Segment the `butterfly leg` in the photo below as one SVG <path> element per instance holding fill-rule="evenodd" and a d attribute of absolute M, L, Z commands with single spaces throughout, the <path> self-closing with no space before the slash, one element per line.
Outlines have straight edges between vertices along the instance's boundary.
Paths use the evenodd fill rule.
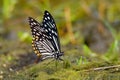
<path fill-rule="evenodd" d="M 46 64 L 48 67 L 49 64 L 55 60 L 56 59 L 53 59 Z"/>
<path fill-rule="evenodd" d="M 55 60 L 55 66 L 57 72 L 57 68 L 58 62 L 59 60 Z"/>
<path fill-rule="evenodd" d="M 65 61 L 63 59 L 59 58 L 60 61 Z"/>

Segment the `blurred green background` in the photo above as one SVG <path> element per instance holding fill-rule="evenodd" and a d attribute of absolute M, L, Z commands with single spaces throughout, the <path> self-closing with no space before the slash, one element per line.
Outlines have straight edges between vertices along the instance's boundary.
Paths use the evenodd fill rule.
<path fill-rule="evenodd" d="M 120 56 L 120 21 L 120 1 L 118 0 L 58 0 L 5 0 L 1 0 L 0 3 L 0 43 L 0 79 L 11 80 L 28 80 L 29 78 L 37 80 L 42 80 L 40 79 L 47 80 L 73 80 L 74 78 L 83 80 L 84 79 L 90 78 L 94 73 L 91 74 L 84 77 L 83 77 L 85 73 L 82 75 L 78 77 L 79 73 L 75 71 L 79 71 L 97 67 L 104 66 L 118 65 L 120 60 L 119 58 Z M 59 67 L 58 66 L 57 73 L 54 65 L 55 61 L 50 63 L 49 66 L 45 67 L 49 60 L 35 64 L 34 63 L 35 59 L 37 58 L 32 49 L 31 44 L 32 37 L 30 27 L 28 21 L 28 17 L 32 17 L 37 20 L 37 21 L 42 22 L 43 14 L 45 10 L 47 10 L 51 13 L 55 20 L 57 26 L 61 44 L 62 50 L 63 52 L 64 50 L 64 57 L 63 55 L 64 62 L 59 62 L 57 63 Z M 105 79 L 107 80 L 108 75 L 104 72 L 103 71 L 104 75 L 99 75 L 99 73 L 96 74 L 100 76 L 106 76 Z M 61 72 L 65 72 L 64 74 L 60 76 Z M 117 68 L 117 72 L 119 73 L 119 68 Z M 40 77 L 41 73 L 44 76 Z M 65 76 L 69 74 L 71 76 Z M 8 76 L 6 78 L 6 75 L 10 75 Z M 108 72 L 110 71 L 112 70 L 108 70 Z M 60 65 L 62 64 L 63 66 Z M 63 76 L 65 77 L 60 77 Z"/>

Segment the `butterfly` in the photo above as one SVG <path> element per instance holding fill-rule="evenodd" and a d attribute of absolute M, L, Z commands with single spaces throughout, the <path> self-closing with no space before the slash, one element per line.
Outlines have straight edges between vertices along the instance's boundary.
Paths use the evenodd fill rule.
<path fill-rule="evenodd" d="M 32 39 L 32 46 L 35 53 L 38 57 L 40 60 L 44 60 L 49 58 L 53 58 L 57 60 L 63 60 L 60 58 L 63 54 L 63 52 L 61 52 L 60 42 L 58 33 L 56 25 L 54 20 L 52 16 L 49 12 L 45 10 L 44 12 L 43 21 L 40 23 L 36 21 L 36 20 L 31 17 L 28 18 L 29 24 L 30 25 L 33 38 Z"/>

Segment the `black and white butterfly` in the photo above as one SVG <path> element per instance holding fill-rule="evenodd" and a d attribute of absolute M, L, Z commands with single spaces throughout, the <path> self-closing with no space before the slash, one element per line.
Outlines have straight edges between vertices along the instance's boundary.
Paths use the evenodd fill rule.
<path fill-rule="evenodd" d="M 44 14 L 43 21 L 40 23 L 36 21 L 36 20 L 31 17 L 28 18 L 31 29 L 31 30 L 33 37 L 32 42 L 32 46 L 36 55 L 41 59 L 39 60 L 44 60 L 50 58 L 55 58 L 57 60 L 63 60 L 60 58 L 63 54 L 63 52 L 61 52 L 59 37 L 57 30 L 57 28 L 54 20 L 51 14 L 47 11 L 45 11 Z"/>

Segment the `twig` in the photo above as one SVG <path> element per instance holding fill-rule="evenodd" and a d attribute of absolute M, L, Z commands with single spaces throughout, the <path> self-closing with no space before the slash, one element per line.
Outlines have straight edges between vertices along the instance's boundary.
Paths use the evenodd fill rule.
<path fill-rule="evenodd" d="M 104 67 L 100 67 L 87 70 L 84 71 L 96 71 L 103 70 L 116 68 L 120 67 L 120 65 L 116 65 L 114 66 L 110 66 Z"/>

